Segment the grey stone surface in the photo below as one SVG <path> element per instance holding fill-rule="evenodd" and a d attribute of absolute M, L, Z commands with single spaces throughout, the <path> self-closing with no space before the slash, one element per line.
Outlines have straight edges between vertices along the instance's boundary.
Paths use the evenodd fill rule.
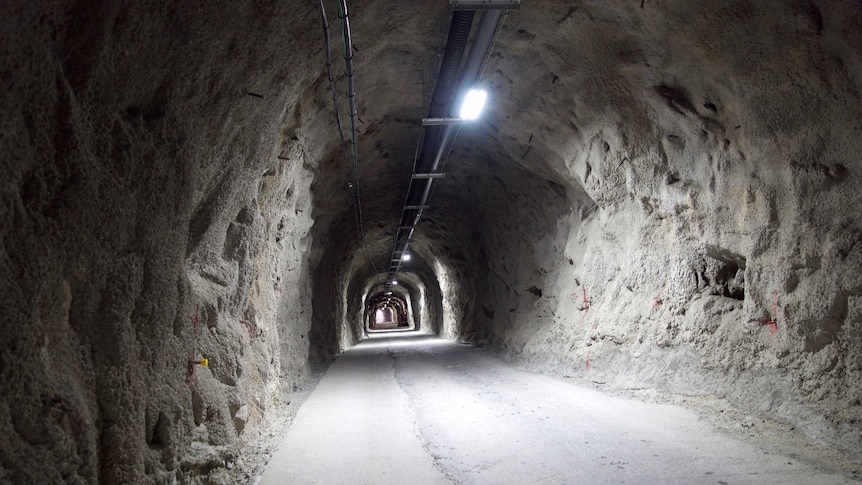
<path fill-rule="evenodd" d="M 485 352 L 441 339 L 407 333 L 387 338 L 370 338 L 345 352 L 329 369 L 298 414 L 259 481 L 258 485 L 302 484 L 509 484 L 532 483 L 616 485 L 626 483 L 660 484 L 851 485 L 860 483 L 849 476 L 811 463 L 749 433 L 725 433 L 693 411 L 677 405 L 651 403 L 609 395 L 564 379 L 517 370 Z M 744 420 L 739 428 L 765 435 L 761 421 Z M 332 450 L 351 450 L 333 461 Z M 387 413 L 378 412 L 383 402 Z"/>
<path fill-rule="evenodd" d="M 692 2 L 647 0 L 602 2 L 529 1 L 506 17 L 482 81 L 492 94 L 483 119 L 462 129 L 412 246 L 415 256 L 403 278 L 422 325 L 448 338 L 485 345 L 527 368 L 597 380 L 612 386 L 718 396 L 753 415 L 789 423 L 812 439 L 862 460 L 862 225 L 860 218 L 862 114 L 862 8 L 857 1 Z M 0 404 L 0 483 L 203 483 L 242 479 L 248 471 L 237 457 L 258 443 L 314 380 L 312 371 L 361 337 L 362 303 L 379 276 L 359 247 L 348 185 L 351 169 L 339 146 L 325 69 L 321 22 L 314 2 L 135 3 L 9 0 L 0 5 Z M 354 33 L 365 250 L 376 268 L 386 268 L 410 174 L 426 97 L 446 23 L 440 2 L 350 1 Z M 335 4 L 329 4 L 342 116 L 347 112 Z"/>

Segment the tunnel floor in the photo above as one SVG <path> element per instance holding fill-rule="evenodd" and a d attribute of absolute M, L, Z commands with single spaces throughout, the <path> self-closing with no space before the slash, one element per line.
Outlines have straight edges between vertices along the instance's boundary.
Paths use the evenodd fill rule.
<path fill-rule="evenodd" d="M 289 483 L 322 484 L 449 484 L 564 483 L 617 484 L 655 483 L 672 484 L 839 484 L 858 483 L 843 475 L 722 433 L 685 408 L 612 396 L 559 379 L 518 370 L 482 350 L 457 345 L 434 337 L 419 335 L 369 339 L 338 358 L 305 402 L 259 481 L 261 485 Z"/>

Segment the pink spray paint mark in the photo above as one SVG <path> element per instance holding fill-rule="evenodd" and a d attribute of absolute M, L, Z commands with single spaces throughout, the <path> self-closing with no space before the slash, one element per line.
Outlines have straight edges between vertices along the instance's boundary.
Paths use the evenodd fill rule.
<path fill-rule="evenodd" d="M 774 290 L 773 293 L 774 296 L 773 301 L 771 316 L 772 318 L 767 320 L 767 319 L 762 320 L 761 323 L 768 326 L 770 330 L 770 333 L 774 334 L 778 331 L 777 312 L 778 294 L 778 290 Z"/>

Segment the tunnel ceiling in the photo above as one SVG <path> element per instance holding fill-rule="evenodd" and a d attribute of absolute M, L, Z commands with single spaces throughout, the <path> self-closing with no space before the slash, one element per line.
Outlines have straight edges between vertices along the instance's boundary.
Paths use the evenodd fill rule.
<path fill-rule="evenodd" d="M 448 26 L 447 1 L 350 0 L 364 241 L 360 246 L 351 198 L 351 169 L 335 127 L 318 2 L 42 2 L 0 1 L 0 117 L 0 301 L 3 386 L 0 435 L 15 453 L 2 465 L 16 483 L 171 483 L 221 473 L 246 433 L 261 433 L 267 418 L 313 377 L 313 369 L 361 339 L 363 306 L 387 268 Z M 490 97 L 481 119 L 462 127 L 410 246 L 415 258 L 403 266 L 403 291 L 418 326 L 446 338 L 486 346 L 528 367 L 620 385 L 720 396 L 758 416 L 779 418 L 858 457 L 862 416 L 862 226 L 859 203 L 862 143 L 862 8 L 857 0 L 714 1 L 700 6 L 684 0 L 535 1 L 505 15 L 480 81 Z M 346 82 L 335 2 L 327 2 L 340 113 L 347 128 Z"/>
<path fill-rule="evenodd" d="M 684 2 L 600 4 L 596 3 L 542 2 L 540 6 L 526 5 L 506 16 L 481 82 L 490 92 L 490 102 L 480 122 L 462 129 L 445 169 L 449 177 L 435 184 L 431 209 L 417 232 L 417 247 L 427 246 L 432 255 L 448 258 L 453 250 L 476 256 L 478 235 L 454 235 L 464 220 L 479 228 L 489 212 L 558 204 L 576 212 L 587 212 L 596 203 L 611 208 L 627 198 L 625 162 L 614 168 L 624 177 L 611 173 L 589 178 L 606 168 L 583 162 L 594 147 L 613 155 L 625 143 L 632 155 L 671 150 L 684 140 L 673 134 L 675 125 L 702 125 L 701 135 L 725 143 L 728 151 L 758 150 L 746 140 L 781 129 L 776 118 L 789 110 L 782 89 L 783 73 L 774 67 L 801 53 L 802 44 L 788 46 L 786 38 L 819 34 L 820 14 L 805 6 L 754 9 L 743 2 L 725 2 L 707 13 L 690 11 Z M 350 12 L 355 50 L 362 213 L 368 251 L 377 266 L 385 269 L 394 239 L 420 133 L 418 122 L 425 112 L 449 21 L 444 4 L 353 2 Z M 298 129 L 323 147 L 320 171 L 313 184 L 315 239 L 338 247 L 328 252 L 351 258 L 358 248 L 350 196 L 350 168 L 336 142 L 335 123 L 329 111 L 329 91 L 322 65 L 309 103 L 315 111 L 301 115 L 314 120 L 314 128 Z M 337 19 L 332 19 L 336 73 L 344 72 L 338 44 Z M 673 166 L 632 166 L 633 171 L 663 170 L 677 178 Z M 737 73 L 743 73 L 754 87 L 739 93 Z M 728 24 L 740 24 L 747 35 L 727 35 Z M 754 36 L 754 31 L 780 31 L 770 39 Z M 669 149 L 653 141 L 665 137 L 672 140 Z M 344 74 L 336 80 L 344 88 Z"/>
<path fill-rule="evenodd" d="M 738 293 L 748 258 L 769 253 L 767 229 L 779 216 L 812 218 L 817 211 L 803 201 L 781 206 L 782 198 L 810 193 L 805 183 L 820 184 L 858 174 L 859 166 L 845 159 L 850 141 L 858 135 L 858 123 L 832 123 L 822 108 L 835 102 L 832 96 L 854 96 L 860 81 L 860 61 L 841 45 L 860 26 L 859 8 L 812 2 L 783 2 L 767 5 L 725 0 L 703 10 L 684 2 L 544 2 L 525 4 L 505 16 L 480 83 L 490 94 L 482 119 L 462 128 L 444 168 L 447 178 L 435 183 L 430 203 L 410 245 L 418 257 L 413 270 L 430 288 L 441 275 L 434 262 L 444 262 L 459 286 L 451 290 L 465 301 L 463 324 L 455 333 L 482 337 L 517 350 L 541 337 L 542 322 L 559 320 L 558 301 L 587 292 L 579 286 L 585 275 L 594 273 L 597 290 L 618 280 L 624 289 L 656 284 L 651 299 L 674 285 L 688 295 L 684 278 L 661 282 L 663 269 L 672 264 L 668 252 L 685 255 L 679 274 L 693 273 L 694 287 L 715 286 L 720 294 Z M 350 281 L 380 278 L 388 264 L 420 134 L 418 122 L 425 114 L 450 16 L 443 4 L 356 2 L 352 6 L 359 127 L 359 159 L 366 252 L 377 272 L 359 249 L 349 192 L 349 168 L 337 145 L 322 68 L 312 94 L 315 141 L 328 137 L 313 188 L 316 280 L 336 276 L 328 289 L 317 288 L 319 314 L 338 303 L 328 297 Z M 755 323 L 769 315 L 773 289 L 748 294 L 744 318 Z M 778 180 L 794 180 L 817 165 L 822 174 L 789 190 Z M 698 260 L 721 266 L 718 277 L 699 278 Z M 610 247 L 655 247 L 659 257 L 630 248 L 621 261 Z M 760 236 L 738 238 L 733 234 L 751 234 L 752 225 L 764 228 Z M 847 106 L 849 120 L 859 116 L 859 108 Z M 335 342 L 333 330 L 323 330 L 324 341 Z M 550 291 L 554 295 L 548 308 L 540 306 Z M 563 276 L 561 266 L 570 265 L 574 274 Z"/>
<path fill-rule="evenodd" d="M 560 152 L 568 149 L 553 144 L 553 133 L 567 145 L 572 141 L 560 134 L 560 122 L 568 131 L 575 120 L 546 119 L 542 107 L 561 101 L 569 106 L 560 116 L 572 118 L 571 80 L 552 72 L 551 66 L 532 65 L 540 60 L 524 49 L 544 50 L 547 43 L 565 41 L 555 32 L 546 32 L 546 41 L 517 26 L 566 14 L 568 7 L 561 2 L 528 14 L 528 19 L 518 19 L 527 11 L 516 11 L 502 22 L 496 47 L 486 66 L 482 84 L 488 88 L 491 99 L 482 120 L 463 129 L 444 168 L 447 178 L 435 184 L 430 203 L 410 245 L 419 260 L 446 260 L 464 277 L 475 278 L 484 263 L 482 226 L 489 211 L 498 215 L 523 204 L 563 211 L 593 205 L 581 185 L 566 167 Z M 365 250 L 380 273 L 386 271 L 407 190 L 421 131 L 418 120 L 427 115 L 427 105 L 434 83 L 451 13 L 443 5 L 420 2 L 390 6 L 368 1 L 351 3 L 350 18 L 354 40 L 358 114 L 358 149 Z M 334 120 L 329 112 L 328 86 L 322 69 L 314 89 L 315 142 L 322 142 L 326 121 L 330 122 L 327 147 L 321 155 L 321 170 L 312 187 L 314 198 L 315 240 L 323 243 L 314 249 L 325 267 L 349 272 L 378 278 L 359 246 L 349 188 L 350 168 L 337 144 Z M 434 273 L 424 261 L 403 265 L 406 271 L 417 272 L 433 285 Z M 336 69 L 340 88 L 344 86 L 343 61 L 337 56 Z M 526 58 L 532 58 L 528 70 L 523 69 Z M 563 43 L 554 52 L 567 48 Z"/>
<path fill-rule="evenodd" d="M 590 367 L 600 341 L 608 346 L 607 366 L 634 378 L 667 382 L 649 363 L 632 356 L 653 355 L 645 346 L 671 349 L 658 361 L 715 368 L 772 366 L 773 361 L 742 335 L 756 335 L 780 310 L 778 300 L 795 291 L 820 259 L 810 256 L 820 237 L 835 242 L 834 254 L 852 255 L 859 224 L 850 216 L 831 222 L 830 205 L 857 187 L 860 164 L 851 155 L 860 136 L 858 95 L 862 64 L 847 46 L 860 44 L 862 14 L 855 2 L 750 2 L 731 0 L 695 7 L 688 1 L 528 2 L 506 15 L 480 81 L 490 99 L 480 120 L 461 129 L 443 171 L 448 177 L 435 183 L 429 205 L 410 246 L 418 257 L 414 273 L 460 311 L 452 336 L 465 336 L 537 365 Z M 386 273 L 420 131 L 449 19 L 444 4 L 356 2 L 352 8 L 359 109 L 359 155 L 366 251 L 378 269 L 376 273 L 358 249 L 347 185 L 349 171 L 334 143 L 328 144 L 314 188 L 317 278 L 367 281 Z M 813 351 L 839 345 L 841 330 L 822 330 L 818 323 L 799 323 L 800 341 L 780 344 L 774 358 L 783 361 L 803 347 Z M 795 322 L 849 318 L 840 292 L 826 318 L 801 303 L 787 303 Z M 707 352 L 701 360 L 676 348 L 734 341 L 736 351 Z M 811 287 L 845 288 L 855 296 L 858 284 L 814 275 Z M 842 402 L 855 402 L 841 391 L 818 391 L 802 385 L 803 401 L 827 394 Z M 760 374 L 751 385 L 785 397 L 793 394 Z M 317 118 L 327 119 L 325 82 L 316 82 Z M 814 367 L 804 358 L 792 366 L 813 377 Z M 779 221 L 796 221 L 798 233 L 790 237 Z M 598 321 L 580 331 L 586 309 Z M 338 302 L 325 298 L 317 304 L 318 314 Z M 845 362 L 839 350 L 829 350 L 833 362 Z M 716 311 L 711 296 L 725 298 Z"/>

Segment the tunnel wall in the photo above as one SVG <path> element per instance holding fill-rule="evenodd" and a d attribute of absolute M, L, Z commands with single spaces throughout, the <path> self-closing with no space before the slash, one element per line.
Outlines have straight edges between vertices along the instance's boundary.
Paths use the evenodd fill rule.
<path fill-rule="evenodd" d="M 858 454 L 862 350 L 859 225 L 862 14 L 854 2 L 721 0 L 696 9 L 683 0 L 658 2 L 542 2 L 508 15 L 484 74 L 493 101 L 482 121 L 463 129 L 412 246 L 426 261 L 427 318 L 444 337 L 480 341 L 532 369 L 570 374 L 621 386 L 716 394 L 753 413 L 794 423 L 811 436 Z M 313 4 L 209 2 L 206 6 L 152 3 L 7 1 L 0 6 L 2 126 L 0 130 L 0 312 L 1 318 L 0 479 L 15 482 L 163 483 L 223 479 L 241 447 L 309 376 L 308 360 L 323 362 L 356 341 L 360 300 L 347 288 L 362 270 L 348 186 L 350 165 L 341 158 L 324 70 L 320 21 Z M 435 2 L 412 2 L 409 9 L 374 0 L 351 3 L 356 22 L 362 174 L 368 252 L 384 268 L 406 190 L 426 86 L 434 72 L 443 16 Z M 209 367 L 188 364 L 206 357 Z"/>
<path fill-rule="evenodd" d="M 429 301 L 440 306 L 438 322 L 434 329 L 437 334 L 444 338 L 455 340 L 464 338 L 472 340 L 476 333 L 475 311 L 478 294 L 477 280 L 485 271 L 485 259 L 478 225 L 473 210 L 451 195 L 448 190 L 464 186 L 454 181 L 443 185 L 430 200 L 432 208 L 427 211 L 417 231 L 420 236 L 410 246 L 427 260 L 437 284 L 430 288 Z"/>
<path fill-rule="evenodd" d="M 0 12 L 3 126 L 0 130 L 0 300 L 3 392 L 0 401 L 0 482 L 26 483 L 189 483 L 206 474 L 225 481 L 226 465 L 242 470 L 236 460 L 241 442 L 258 434 L 268 412 L 286 403 L 290 392 L 308 379 L 306 334 L 310 324 L 308 254 L 311 205 L 309 190 L 318 157 L 301 142 L 312 78 L 321 74 L 321 57 L 280 58 L 286 46 L 320 46 L 319 30 L 294 27 L 320 23 L 312 6 L 282 5 L 264 9 L 232 2 L 175 5 L 169 16 L 154 2 L 123 6 L 115 2 L 3 2 Z M 189 362 L 208 358 L 208 367 Z"/>
<path fill-rule="evenodd" d="M 493 346 L 512 359 L 537 370 L 580 376 L 625 388 L 653 388 L 722 397 L 756 415 L 790 423 L 817 440 L 839 447 L 859 460 L 862 387 L 862 294 L 857 278 L 862 265 L 862 230 L 857 212 L 860 189 L 860 64 L 849 45 L 860 46 L 860 11 L 824 3 L 757 5 L 729 1 L 695 13 L 672 3 L 639 8 L 621 5 L 573 11 L 525 12 L 511 17 L 489 69 L 491 85 L 500 92 L 501 112 L 522 114 L 504 123 L 489 123 L 488 134 L 515 156 L 509 161 L 546 180 L 559 181 L 573 195 L 570 212 L 553 203 L 538 211 L 545 197 L 530 196 L 515 183 L 488 184 L 491 199 L 513 202 L 501 210 L 485 209 L 483 217 L 491 271 L 481 293 L 480 318 Z M 544 48 L 577 60 L 575 68 L 553 55 L 535 59 Z M 517 78 L 504 75 L 525 64 L 533 67 Z M 553 43 L 542 42 L 550 25 L 556 25 Z M 662 31 L 669 21 L 692 27 Z M 722 29 L 736 24 L 732 35 Z"/>

